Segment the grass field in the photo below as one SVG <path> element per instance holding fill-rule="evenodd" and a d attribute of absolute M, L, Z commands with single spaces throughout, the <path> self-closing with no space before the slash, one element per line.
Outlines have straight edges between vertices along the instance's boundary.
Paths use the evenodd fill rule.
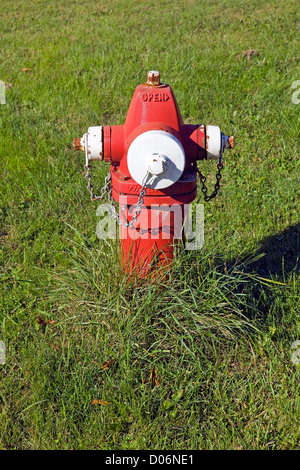
<path fill-rule="evenodd" d="M 2 1 L 0 79 L 6 83 L 6 104 L 0 104 L 0 152 L 1 156 L 0 225 L 0 339 L 6 347 L 6 362 L 0 365 L 0 449 L 299 449 L 299 359 L 291 344 L 300 339 L 299 308 L 299 162 L 300 105 L 292 102 L 294 81 L 300 80 L 299 53 L 299 3 L 295 0 L 201 1 L 141 1 L 33 0 Z M 97 204 L 89 201 L 83 169 L 84 156 L 72 148 L 73 138 L 81 136 L 90 125 L 123 124 L 135 86 L 145 81 L 147 70 L 158 69 L 164 82 L 171 84 L 185 122 L 219 125 L 224 132 L 236 136 L 236 149 L 226 154 L 220 195 L 205 206 L 205 247 L 197 252 L 179 251 L 170 280 L 163 287 L 153 284 L 134 285 L 120 272 L 118 243 L 100 241 L 95 234 Z M 212 161 L 199 166 L 213 188 L 216 169 Z M 94 172 L 98 188 L 102 187 L 108 166 L 100 162 Z M 153 369 L 157 371 L 157 383 L 148 380 Z M 204 202 L 199 191 L 197 202 Z"/>

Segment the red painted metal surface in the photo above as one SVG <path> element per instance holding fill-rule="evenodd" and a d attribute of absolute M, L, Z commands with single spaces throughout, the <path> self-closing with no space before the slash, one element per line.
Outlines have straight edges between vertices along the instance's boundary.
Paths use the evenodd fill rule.
<path fill-rule="evenodd" d="M 178 204 L 174 207 L 175 211 L 169 210 L 169 207 L 158 204 L 150 207 L 143 207 L 134 228 L 120 226 L 120 235 L 122 262 L 125 271 L 135 273 L 140 277 L 145 277 L 149 275 L 152 267 L 167 267 L 173 258 L 174 249 L 174 245 L 180 237 L 180 233 L 174 233 L 182 226 L 183 216 L 183 204 Z M 131 218 L 134 211 L 134 206 L 127 206 L 124 214 L 127 220 Z"/>

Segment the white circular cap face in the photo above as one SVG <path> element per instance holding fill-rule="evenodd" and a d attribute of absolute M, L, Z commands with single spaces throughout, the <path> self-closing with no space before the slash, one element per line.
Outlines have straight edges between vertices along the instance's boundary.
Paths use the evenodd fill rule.
<path fill-rule="evenodd" d="M 102 130 L 102 126 L 93 126 L 95 127 L 90 127 L 88 128 L 87 139 L 87 152 L 88 160 L 102 160 L 103 158 L 103 153 Z M 85 146 L 85 141 L 84 144 Z"/>
<path fill-rule="evenodd" d="M 183 147 L 177 138 L 171 134 L 167 132 L 159 130 L 152 130 L 139 135 L 131 144 L 128 150 L 127 157 L 128 168 L 131 175 L 134 180 L 141 185 L 145 182 L 145 178 L 148 171 L 148 177 L 146 181 L 146 187 L 153 189 L 163 189 L 173 184 L 179 179 L 183 172 L 185 164 L 185 155 Z"/>
<path fill-rule="evenodd" d="M 219 127 L 217 126 L 207 125 L 206 128 L 206 141 L 207 159 L 219 159 L 221 150 L 221 132 Z"/>

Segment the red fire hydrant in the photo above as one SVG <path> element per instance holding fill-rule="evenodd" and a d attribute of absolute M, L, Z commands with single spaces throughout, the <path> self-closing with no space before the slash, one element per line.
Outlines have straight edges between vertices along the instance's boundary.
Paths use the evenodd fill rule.
<path fill-rule="evenodd" d="M 131 101 L 125 122 L 121 125 L 90 127 L 87 133 L 81 138 L 74 139 L 74 149 L 85 151 L 88 187 L 92 200 L 101 200 L 107 190 L 112 210 L 112 215 L 119 221 L 122 262 L 126 271 L 138 270 L 138 275 L 144 276 L 149 273 L 150 266 L 155 260 L 158 265 L 167 265 L 173 257 L 174 241 L 182 235 L 185 219 L 183 208 L 195 199 L 197 188 L 196 175 L 199 173 L 205 200 L 209 200 L 216 195 L 221 177 L 222 155 L 225 149 L 234 147 L 234 138 L 223 134 L 217 126 L 210 126 L 183 124 L 177 103 L 170 86 L 160 82 L 160 74 L 156 70 L 147 73 L 147 82 L 137 86 Z M 94 195 L 89 165 L 92 160 L 103 160 L 111 164 L 106 183 L 100 196 Z M 208 197 L 205 178 L 197 167 L 197 160 L 212 159 L 218 160 L 217 180 L 213 194 Z M 120 211 L 116 210 L 113 199 L 119 203 Z"/>

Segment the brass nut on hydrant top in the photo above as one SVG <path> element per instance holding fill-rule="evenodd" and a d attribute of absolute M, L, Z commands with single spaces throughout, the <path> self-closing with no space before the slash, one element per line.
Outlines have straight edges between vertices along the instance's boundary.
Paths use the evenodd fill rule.
<path fill-rule="evenodd" d="M 149 71 L 147 74 L 147 85 L 153 86 L 157 86 L 161 85 L 160 80 L 160 73 L 157 71 Z"/>

